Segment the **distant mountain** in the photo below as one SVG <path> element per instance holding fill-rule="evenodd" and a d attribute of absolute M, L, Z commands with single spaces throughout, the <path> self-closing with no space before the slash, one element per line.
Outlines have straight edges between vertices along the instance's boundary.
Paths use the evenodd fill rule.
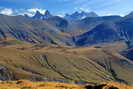
<path fill-rule="evenodd" d="M 104 16 L 100 17 L 101 16 L 97 17 L 88 17 L 79 21 L 77 21 L 78 23 L 78 28 L 85 30 L 83 31 L 88 31 L 93 29 L 94 28 L 98 25 L 104 22 L 115 22 L 120 20 L 123 19 L 122 17 L 118 16 Z"/>
<path fill-rule="evenodd" d="M 124 18 L 126 17 L 113 16 L 109 17 L 111 16 L 103 16 L 105 17 L 92 18 L 88 18 L 84 19 L 81 21 L 80 22 L 82 25 L 82 27 L 88 28 L 90 29 L 86 32 L 80 35 L 74 37 L 74 41 L 76 41 L 76 44 L 82 46 L 80 45 L 84 46 L 82 45 L 88 45 L 100 43 L 116 41 L 122 41 L 126 43 L 128 47 L 128 48 L 132 48 L 133 46 L 133 31 L 132 33 L 133 25 L 133 21 L 132 19 Z"/>
<path fill-rule="evenodd" d="M 52 17 L 52 15 L 47 9 L 44 15 L 44 19 L 46 19 Z"/>
<path fill-rule="evenodd" d="M 93 12 L 88 12 L 90 13 L 86 12 L 82 11 L 83 12 L 77 12 L 70 14 L 72 15 L 66 14 L 65 18 L 69 20 L 79 20 L 83 19 L 87 17 L 98 17 L 98 15 L 97 14 Z"/>
<path fill-rule="evenodd" d="M 129 50 L 124 50 L 121 54 L 127 58 L 133 61 L 133 55 L 132 57 L 133 53 L 133 49 L 127 49 Z"/>
<path fill-rule="evenodd" d="M 73 38 L 76 44 L 76 45 L 80 46 L 84 45 L 88 45 L 89 43 L 89 45 L 101 43 L 108 42 L 119 41 L 120 39 L 119 34 L 117 32 L 117 28 L 114 26 L 116 25 L 110 22 L 105 22 L 103 23 L 102 23 L 98 25 L 90 31 L 86 32 L 81 35 L 77 36 Z"/>
<path fill-rule="evenodd" d="M 133 18 L 133 12 L 129 13 L 129 14 L 124 17 L 126 18 Z"/>
<path fill-rule="evenodd" d="M 32 43 L 47 43 L 68 45 L 72 45 L 81 46 L 98 44 L 100 43 L 121 41 L 127 44 L 128 48 L 132 48 L 133 46 L 133 31 L 132 33 L 133 25 L 133 20 L 131 19 L 126 19 L 126 17 L 116 16 L 117 15 L 112 16 L 92 17 L 87 17 L 83 19 L 79 20 L 68 20 L 62 17 L 56 16 L 52 16 L 49 11 L 46 11 L 44 15 L 37 11 L 34 17 L 32 18 L 28 17 L 27 15 L 23 16 L 12 16 L 0 15 L 0 39 L 2 40 L 7 38 L 11 36 L 12 37 L 18 40 L 21 40 L 26 41 Z M 77 15 L 78 17 L 79 12 L 77 12 L 73 15 Z M 85 14 L 85 12 L 81 12 L 80 14 Z"/>
<path fill-rule="evenodd" d="M 62 20 L 61 22 L 55 19 L 56 23 L 55 24 L 57 25 L 55 25 L 47 19 L 47 20 L 34 19 L 25 17 L 26 16 L 12 16 L 0 15 L 0 40 L 5 40 L 9 38 L 18 39 L 16 40 L 26 41 L 32 43 L 42 43 L 46 44 L 48 43 L 57 44 L 61 44 L 63 45 L 68 44 L 66 45 L 73 43 L 69 40 L 71 40 L 69 35 L 66 34 L 62 34 L 62 33 L 59 28 L 59 27 L 62 28 L 62 26 L 65 26 L 60 23 L 64 22 Z"/>
<path fill-rule="evenodd" d="M 48 23 L 51 24 L 56 27 L 59 29 L 57 30 L 60 30 L 62 32 L 66 32 L 67 28 L 69 24 L 69 22 L 65 19 L 58 16 L 53 16 L 47 19 L 43 19 Z"/>
<path fill-rule="evenodd" d="M 44 15 L 42 14 L 41 14 L 38 10 L 32 18 L 37 19 L 43 19 Z"/>
<path fill-rule="evenodd" d="M 52 15 L 47 9 L 46 12 L 43 14 L 41 14 L 38 10 L 32 18 L 37 19 L 43 19 L 41 20 L 46 19 L 47 19 L 53 16 Z"/>

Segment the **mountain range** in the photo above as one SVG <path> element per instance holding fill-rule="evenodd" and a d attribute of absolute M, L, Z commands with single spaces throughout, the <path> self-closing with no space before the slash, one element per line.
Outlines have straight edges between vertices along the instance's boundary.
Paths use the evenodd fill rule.
<path fill-rule="evenodd" d="M 90 13 L 86 12 L 82 11 L 83 12 L 75 12 L 69 15 L 70 14 L 66 14 L 65 17 L 66 19 L 71 20 L 79 20 L 83 19 L 87 17 L 98 17 L 98 15 L 94 12 L 88 12 Z"/>
<path fill-rule="evenodd" d="M 133 60 L 132 56 L 133 40 L 133 14 L 131 13 L 124 17 L 119 16 L 115 15 L 111 16 L 99 16 L 93 12 L 88 13 L 84 12 L 76 12 L 72 14 L 67 15 L 63 17 L 56 16 L 52 15 L 48 10 L 42 15 L 38 10 L 32 18 L 27 15 L 21 16 L 23 15 L 14 16 L 0 15 L 0 80 L 17 80 L 21 79 L 38 80 L 57 80 L 74 81 L 82 83 L 87 82 L 97 82 L 112 81 L 116 81 L 124 83 L 133 85 L 133 81 L 132 77 L 133 73 Z"/>
<path fill-rule="evenodd" d="M 47 10 L 44 15 L 42 14 L 38 11 L 36 13 L 33 17 L 21 16 L 12 16 L 0 15 L 0 36 L 1 40 L 10 37 L 10 36 L 16 39 L 17 39 L 34 43 L 42 43 L 46 41 L 49 43 L 59 44 L 70 45 L 80 46 L 96 44 L 101 43 L 116 42 L 118 41 L 126 43 L 128 47 L 132 46 L 133 34 L 132 30 L 133 24 L 132 17 L 132 13 L 124 17 L 118 16 L 102 16 L 91 15 L 87 15 L 93 12 L 87 13 L 86 15 L 85 12 L 77 13 L 79 12 L 74 12 L 78 14 L 72 14 L 73 16 L 79 14 L 84 14 L 88 17 L 84 18 L 80 20 L 69 20 L 64 17 L 55 16 L 51 15 L 49 11 Z M 99 35 L 100 33 L 100 37 Z"/>

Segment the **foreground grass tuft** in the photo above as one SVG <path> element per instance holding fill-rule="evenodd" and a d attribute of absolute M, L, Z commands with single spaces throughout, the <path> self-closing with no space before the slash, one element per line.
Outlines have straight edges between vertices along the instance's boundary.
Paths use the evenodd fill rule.
<path fill-rule="evenodd" d="M 33 82 L 26 80 L 21 80 L 17 81 L 5 81 L 0 83 L 0 89 L 133 89 L 133 87 L 127 86 L 127 85 L 114 82 L 100 83 L 102 84 L 91 85 L 87 84 L 89 85 L 83 85 L 69 84 L 65 83 L 49 82 Z"/>

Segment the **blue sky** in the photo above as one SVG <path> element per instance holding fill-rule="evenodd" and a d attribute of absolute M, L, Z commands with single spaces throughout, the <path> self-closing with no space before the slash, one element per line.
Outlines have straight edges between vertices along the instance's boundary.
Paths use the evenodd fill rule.
<path fill-rule="evenodd" d="M 30 15 L 32 15 L 34 14 L 36 10 L 38 10 L 42 13 L 44 13 L 46 9 L 47 10 L 51 11 L 53 14 L 58 15 L 62 15 L 66 13 L 73 13 L 75 11 L 86 11 L 88 12 L 93 11 L 100 15 L 125 15 L 133 11 L 133 0 L 0 0 L 0 13 L 10 15 L 18 14 L 22 14 L 26 13 Z"/>

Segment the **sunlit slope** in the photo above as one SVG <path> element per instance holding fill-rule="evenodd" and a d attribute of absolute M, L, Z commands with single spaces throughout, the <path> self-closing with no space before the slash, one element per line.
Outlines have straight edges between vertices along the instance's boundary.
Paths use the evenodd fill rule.
<path fill-rule="evenodd" d="M 36 82 L 24 80 L 20 80 L 18 81 L 10 81 L 0 82 L 0 89 L 133 89 L 133 87 L 131 86 L 126 85 L 121 83 L 113 82 L 109 82 L 96 84 L 80 85 L 68 83 L 51 82 Z"/>
<path fill-rule="evenodd" d="M 114 52 L 105 50 L 105 49 L 90 48 L 86 49 L 88 48 L 78 48 L 82 50 L 78 51 L 77 50 L 77 49 L 72 50 L 73 52 L 77 52 L 77 55 L 82 55 L 93 61 L 98 64 L 105 68 L 105 70 L 111 73 L 111 74 L 115 79 L 115 80 L 123 82 L 131 82 L 132 84 L 133 80 L 132 82 L 133 78 L 132 80 L 133 68 L 132 70 L 133 66 L 133 62 L 125 58 L 119 54 Z M 126 80 L 128 81 L 125 81 Z"/>
<path fill-rule="evenodd" d="M 61 44 L 63 45 L 68 44 L 70 45 L 72 43 L 69 34 L 61 32 L 58 28 L 51 23 L 47 21 L 43 20 L 27 18 L 23 16 L 12 16 L 0 15 L 0 41 L 3 40 L 7 39 L 8 38 L 13 38 L 18 40 L 25 41 L 31 43 L 38 43 L 49 44 L 47 43 L 52 44 Z M 58 18 L 57 21 L 58 23 Z"/>
<path fill-rule="evenodd" d="M 0 83 L 0 89 L 85 89 L 84 86 L 73 84 L 58 83 L 54 82 L 33 82 L 24 80 L 21 80 L 17 81 L 12 81 L 4 82 Z"/>
<path fill-rule="evenodd" d="M 72 81 L 78 81 L 99 82 L 113 80 L 126 83 L 132 84 L 133 82 L 132 76 L 133 72 L 133 63 L 127 59 L 120 55 L 116 53 L 112 53 L 107 51 L 103 49 L 90 47 L 80 48 L 67 47 L 57 46 L 49 46 L 45 47 L 41 46 L 22 47 L 18 45 L 16 46 L 11 46 L 1 47 L 0 50 L 0 71 L 1 69 L 0 75 L 2 79 L 2 80 L 6 80 L 10 79 L 14 80 L 15 79 L 26 79 L 37 80 L 39 79 L 43 80 L 44 78 L 53 79 L 65 80 Z"/>

